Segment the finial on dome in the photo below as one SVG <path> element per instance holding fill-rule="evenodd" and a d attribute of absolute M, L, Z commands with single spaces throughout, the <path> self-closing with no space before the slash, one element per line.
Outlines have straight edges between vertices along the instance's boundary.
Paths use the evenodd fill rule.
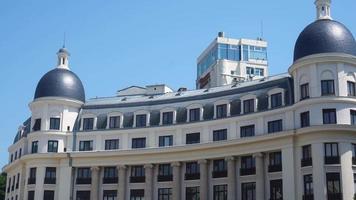
<path fill-rule="evenodd" d="M 57 68 L 68 69 L 69 69 L 69 64 L 68 59 L 70 55 L 66 48 L 63 45 L 62 49 L 61 47 L 57 53 L 58 59 Z"/>
<path fill-rule="evenodd" d="M 317 11 L 317 20 L 324 19 L 332 19 L 331 16 L 331 8 L 330 10 L 331 4 L 331 0 L 316 0 L 315 3 Z"/>

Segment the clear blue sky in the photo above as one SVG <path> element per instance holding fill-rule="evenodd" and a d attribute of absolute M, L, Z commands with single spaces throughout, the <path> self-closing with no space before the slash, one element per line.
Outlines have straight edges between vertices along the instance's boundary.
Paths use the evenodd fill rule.
<path fill-rule="evenodd" d="M 71 53 L 70 68 L 79 75 L 85 87 L 87 98 L 114 95 L 116 90 L 133 85 L 142 85 L 161 83 L 166 83 L 174 89 L 183 86 L 193 89 L 196 75 L 196 58 L 201 52 L 216 36 L 218 31 L 225 31 L 228 37 L 257 38 L 260 34 L 260 24 L 262 19 L 264 24 L 264 37 L 269 43 L 268 51 L 270 74 L 286 72 L 292 61 L 294 43 L 301 30 L 315 19 L 314 0 L 275 0 L 271 1 L 261 0 L 221 0 L 217 1 L 205 0 L 126 0 L 63 0 L 59 1 L 37 0 L 16 1 L 12 0 L 0 0 L 0 75 L 1 107 L 0 124 L 0 167 L 8 161 L 7 148 L 12 142 L 18 127 L 30 115 L 28 104 L 33 98 L 36 85 L 42 75 L 54 67 L 56 63 L 56 51 L 61 47 L 64 31 L 67 36 L 67 47 Z M 333 18 L 344 23 L 352 32 L 356 34 L 355 12 L 356 0 L 334 0 L 332 7 Z"/>

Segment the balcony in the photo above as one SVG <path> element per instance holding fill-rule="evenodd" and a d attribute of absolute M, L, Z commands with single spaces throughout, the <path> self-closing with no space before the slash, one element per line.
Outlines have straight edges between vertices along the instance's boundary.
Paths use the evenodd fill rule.
<path fill-rule="evenodd" d="M 191 174 L 187 173 L 185 175 L 185 180 L 196 180 L 200 179 L 200 173 L 189 173 Z"/>
<path fill-rule="evenodd" d="M 307 195 L 303 195 L 303 200 L 314 200 L 314 198 L 313 194 L 305 194 Z"/>
<path fill-rule="evenodd" d="M 44 184 L 56 184 L 56 178 L 45 178 L 44 180 Z"/>
<path fill-rule="evenodd" d="M 157 177 L 157 181 L 160 182 L 166 182 L 174 180 L 173 179 L 173 175 L 160 175 Z"/>
<path fill-rule="evenodd" d="M 114 184 L 118 183 L 118 177 L 104 177 L 103 180 L 103 184 Z"/>
<path fill-rule="evenodd" d="M 312 158 L 303 158 L 301 161 L 301 167 L 312 166 Z"/>
<path fill-rule="evenodd" d="M 253 175 L 257 174 L 256 173 L 256 168 L 254 167 L 252 168 L 241 168 L 240 171 L 240 176 Z"/>
<path fill-rule="evenodd" d="M 91 184 L 91 178 L 77 178 L 76 180 L 76 184 Z"/>
<path fill-rule="evenodd" d="M 342 193 L 334 193 L 330 194 L 327 194 L 328 199 L 331 200 L 342 200 Z"/>
<path fill-rule="evenodd" d="M 144 183 L 145 181 L 145 176 L 131 176 L 130 179 L 130 183 Z"/>
<path fill-rule="evenodd" d="M 215 178 L 222 178 L 227 177 L 227 171 L 226 170 L 224 171 L 213 171 L 212 173 L 212 177 Z"/>
<path fill-rule="evenodd" d="M 338 156 L 326 156 L 325 159 L 325 164 L 340 164 L 340 157 Z"/>
<path fill-rule="evenodd" d="M 28 185 L 32 184 L 36 184 L 36 178 L 28 178 Z"/>
<path fill-rule="evenodd" d="M 278 172 L 282 171 L 282 165 L 280 164 L 278 165 L 269 165 L 268 168 L 268 172 Z"/>

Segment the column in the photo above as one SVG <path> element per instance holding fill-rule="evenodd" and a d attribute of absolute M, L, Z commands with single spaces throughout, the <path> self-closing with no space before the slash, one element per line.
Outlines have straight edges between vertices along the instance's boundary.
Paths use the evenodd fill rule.
<path fill-rule="evenodd" d="M 36 168 L 36 177 L 35 194 L 35 199 L 38 200 L 42 200 L 43 198 L 44 189 L 43 187 L 44 183 L 45 171 L 45 167 L 41 166 Z"/>
<path fill-rule="evenodd" d="M 181 200 L 181 181 L 180 166 L 181 166 L 179 162 L 174 162 L 173 164 L 172 162 L 173 172 L 173 185 L 172 183 L 173 189 L 172 187 L 173 191 L 172 194 L 173 200 Z"/>
<path fill-rule="evenodd" d="M 145 200 L 153 200 L 153 179 L 154 181 L 153 174 L 153 165 L 151 164 L 147 164 L 144 166 L 145 170 L 145 180 L 146 178 L 145 187 L 145 191 L 144 197 L 145 195 Z"/>
<path fill-rule="evenodd" d="M 257 153 L 252 156 L 255 158 L 256 177 L 256 199 L 265 199 L 265 183 L 264 164 L 264 154 L 262 153 Z"/>
<path fill-rule="evenodd" d="M 314 195 L 314 199 L 318 200 L 319 199 L 327 199 L 326 196 L 326 184 L 325 177 L 324 158 L 324 147 L 323 143 L 314 143 L 316 144 L 312 144 L 312 155 L 313 175 L 313 179 Z"/>
<path fill-rule="evenodd" d="M 100 183 L 99 180 L 100 182 L 99 176 L 100 178 L 99 172 L 100 174 L 100 168 L 95 166 L 93 167 L 91 167 L 91 178 L 92 176 L 91 185 L 91 200 L 95 200 L 99 199 L 99 187 Z"/>
<path fill-rule="evenodd" d="M 353 199 L 354 193 L 354 182 L 353 178 L 352 159 L 352 152 L 351 143 L 339 143 L 340 156 L 341 160 L 341 174 L 342 187 L 343 199 Z"/>
<path fill-rule="evenodd" d="M 227 160 L 228 182 L 228 200 L 235 200 L 236 198 L 236 169 L 235 158 L 233 156 L 225 158 L 226 162 Z"/>
<path fill-rule="evenodd" d="M 206 160 L 200 160 L 198 161 L 200 168 L 200 199 L 204 200 L 205 199 L 207 200 L 209 196 L 208 177 L 209 177 L 208 172 L 208 161 Z"/>
<path fill-rule="evenodd" d="M 127 178 L 126 174 L 127 168 L 125 165 L 119 165 L 121 166 L 117 166 L 119 178 L 118 187 L 118 199 L 121 200 L 125 200 L 126 196 L 126 176 Z"/>
<path fill-rule="evenodd" d="M 58 199 L 70 199 L 71 189 L 73 187 L 72 183 L 72 167 L 63 163 L 57 169 L 58 173 L 57 177 L 58 191 Z M 65 160 L 64 162 L 66 162 Z"/>
<path fill-rule="evenodd" d="M 295 171 L 294 164 L 294 149 L 292 145 L 291 147 L 287 147 L 282 149 L 282 168 L 283 188 L 283 199 L 293 200 L 297 199 L 295 197 L 295 183 L 294 169 Z"/>
<path fill-rule="evenodd" d="M 26 184 L 26 176 L 27 176 L 26 174 L 27 170 L 26 172 L 26 167 L 25 163 L 23 163 L 21 169 L 20 179 L 19 188 L 20 186 L 19 191 L 19 199 L 25 199 L 24 194 L 26 190 L 25 186 Z"/>

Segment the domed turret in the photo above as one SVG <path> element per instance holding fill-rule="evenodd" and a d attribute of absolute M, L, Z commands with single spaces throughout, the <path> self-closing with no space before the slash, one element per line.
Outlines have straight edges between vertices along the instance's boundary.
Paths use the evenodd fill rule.
<path fill-rule="evenodd" d="M 79 78 L 76 74 L 69 70 L 68 63 L 69 52 L 65 48 L 61 48 L 57 53 L 58 57 L 58 66 L 54 69 L 45 74 L 40 80 L 37 86 L 34 98 L 35 100 L 42 97 L 62 97 L 80 101 L 85 103 L 85 93 L 83 85 Z"/>
<path fill-rule="evenodd" d="M 330 0 L 316 0 L 317 14 L 317 20 L 309 25 L 302 31 L 297 40 L 295 45 L 294 54 L 294 61 L 306 56 L 323 53 L 343 53 L 352 55 L 356 56 L 356 43 L 354 38 L 351 32 L 342 24 L 338 22 L 331 19 L 330 12 Z"/>

